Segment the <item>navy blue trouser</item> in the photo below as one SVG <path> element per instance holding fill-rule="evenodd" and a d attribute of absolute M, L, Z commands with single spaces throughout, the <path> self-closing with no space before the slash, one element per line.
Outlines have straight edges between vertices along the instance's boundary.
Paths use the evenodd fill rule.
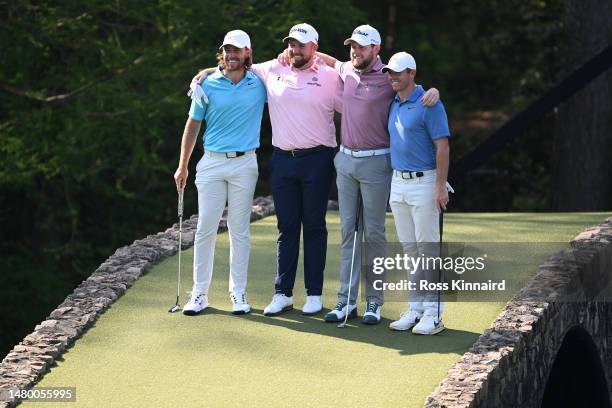
<path fill-rule="evenodd" d="M 290 155 L 274 152 L 269 162 L 271 177 L 271 185 L 276 213 L 279 236 L 277 242 L 277 264 L 275 284 L 275 292 L 284 294 L 289 297 L 293 295 L 300 244 L 300 233 L 303 226 L 304 244 L 304 276 L 307 295 L 319 297 L 322 293 L 324 268 L 326 263 L 327 233 L 325 218 L 329 193 L 334 176 L 333 158 L 335 153 L 334 149 L 330 148 L 295 157 Z"/>

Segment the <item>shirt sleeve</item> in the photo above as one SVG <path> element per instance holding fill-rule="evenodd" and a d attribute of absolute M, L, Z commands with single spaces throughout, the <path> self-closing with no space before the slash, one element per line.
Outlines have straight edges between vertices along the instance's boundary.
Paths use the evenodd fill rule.
<path fill-rule="evenodd" d="M 334 110 L 339 113 L 342 113 L 342 100 L 344 83 L 341 79 L 339 74 L 336 74 L 336 87 L 334 97 Z"/>
<path fill-rule="evenodd" d="M 347 62 L 346 61 L 344 62 L 336 60 L 335 66 L 334 67 L 336 71 L 340 76 L 342 81 L 346 80 L 345 79 L 346 65 Z"/>
<path fill-rule="evenodd" d="M 189 115 L 192 119 L 196 120 L 201 121 L 204 119 L 208 105 L 203 103 L 203 107 L 202 107 L 196 103 L 195 99 L 194 98 L 191 102 L 190 110 L 189 111 Z M 209 94 L 207 89 L 205 87 L 204 89 L 210 101 L 210 94 Z"/>
<path fill-rule="evenodd" d="M 277 60 L 270 60 L 262 63 L 252 64 L 250 69 L 259 77 L 261 81 L 265 83 L 265 79 L 268 74 L 276 61 Z"/>
<path fill-rule="evenodd" d="M 434 141 L 446 137 L 450 137 L 450 133 L 447 116 L 442 102 L 438 101 L 435 105 L 429 108 L 425 108 L 424 117 L 425 126 L 432 141 Z"/>

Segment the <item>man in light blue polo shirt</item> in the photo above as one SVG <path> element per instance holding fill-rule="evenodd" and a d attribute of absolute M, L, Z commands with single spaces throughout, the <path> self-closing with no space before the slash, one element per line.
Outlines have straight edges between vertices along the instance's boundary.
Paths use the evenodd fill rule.
<path fill-rule="evenodd" d="M 447 180 L 449 161 L 449 141 L 450 134 L 446 113 L 440 100 L 433 107 L 424 107 L 420 101 L 424 93 L 423 88 L 415 83 L 416 63 L 413 57 L 404 51 L 391 56 L 389 63 L 383 70 L 388 72 L 390 82 L 396 94 L 390 108 L 388 127 L 390 135 L 391 162 L 393 173 L 390 197 L 390 204 L 394 218 L 398 237 L 408 255 L 416 257 L 423 255 L 427 257 L 439 257 L 439 217 L 441 212 L 445 210 L 449 200 L 447 188 Z M 394 330 L 410 330 L 416 334 L 435 334 L 445 329 L 438 312 L 442 310 L 436 291 L 417 290 L 409 292 L 409 310 L 401 315 L 400 319 L 391 323 L 390 328 Z M 437 271 L 422 269 L 408 275 L 409 281 L 418 284 L 421 279 L 431 282 L 436 282 Z"/>
<path fill-rule="evenodd" d="M 214 260 L 214 251 L 218 225 L 227 201 L 228 210 L 227 221 L 230 238 L 230 275 L 229 288 L 233 314 L 247 314 L 252 310 L 246 299 L 247 274 L 250 251 L 250 238 L 249 231 L 251 208 L 258 172 L 255 150 L 259 145 L 261 120 L 266 99 L 266 90 L 261 80 L 247 68 L 251 65 L 251 45 L 249 36 L 242 30 L 234 30 L 227 33 L 221 46 L 222 51 L 217 55 L 219 67 L 202 85 L 208 101 L 193 98 L 182 140 L 179 165 L 174 177 L 179 192 L 185 187 L 188 175 L 187 168 L 203 119 L 207 126 L 203 137 L 205 153 L 196 166 L 196 185 L 198 192 L 198 209 L 199 215 L 194 247 L 194 283 L 190 300 L 183 308 L 184 315 L 196 315 L 208 306 L 208 291 L 212 276 Z"/>

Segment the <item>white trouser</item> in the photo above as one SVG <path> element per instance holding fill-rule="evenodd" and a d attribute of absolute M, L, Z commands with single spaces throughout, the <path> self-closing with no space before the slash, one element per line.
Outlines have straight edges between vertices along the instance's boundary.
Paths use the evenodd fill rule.
<path fill-rule="evenodd" d="M 435 170 L 426 172 L 423 177 L 406 179 L 394 175 L 392 179 L 390 197 L 390 205 L 393 213 L 397 234 L 405 252 L 410 256 L 419 256 L 423 254 L 434 257 L 439 256 L 439 213 L 434 202 L 436 174 Z M 436 291 L 410 291 L 409 305 L 411 310 L 421 312 L 428 310 L 437 313 L 438 307 Z M 427 271 L 425 278 L 431 282 L 437 282 L 437 272 Z M 408 275 L 409 281 L 418 283 L 418 278 L 424 276 L 417 273 Z M 443 304 L 441 303 L 439 312 L 442 312 Z"/>
<path fill-rule="evenodd" d="M 208 293 L 213 271 L 215 245 L 218 227 L 227 201 L 228 206 L 227 223 L 230 239 L 230 260 L 229 289 L 231 293 L 246 293 L 247 275 L 250 251 L 250 238 L 249 229 L 252 204 L 258 173 L 256 153 L 250 153 L 236 158 L 214 157 L 203 156 L 196 166 L 196 185 L 198 192 L 198 221 L 194 247 L 194 270 L 193 274 L 194 284 L 193 290 L 204 293 Z"/>

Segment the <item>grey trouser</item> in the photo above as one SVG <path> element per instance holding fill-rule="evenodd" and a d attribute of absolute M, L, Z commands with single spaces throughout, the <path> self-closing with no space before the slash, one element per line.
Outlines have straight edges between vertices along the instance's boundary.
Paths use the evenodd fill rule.
<path fill-rule="evenodd" d="M 340 288 L 338 294 L 339 301 L 346 302 L 348 294 L 350 272 L 358 194 L 361 193 L 363 204 L 359 233 L 363 235 L 368 259 L 364 260 L 366 265 L 372 265 L 371 259 L 375 256 L 386 256 L 386 248 L 385 225 L 387 202 L 389 196 L 392 173 L 389 154 L 366 157 L 354 157 L 339 151 L 335 157 L 334 162 L 337 173 L 337 181 L 342 240 L 341 244 L 340 277 Z M 355 304 L 358 295 L 361 265 L 361 244 L 357 243 L 350 293 L 350 304 Z M 382 291 L 373 289 L 373 281 L 381 276 L 373 275 L 370 270 L 366 275 L 366 286 L 365 290 L 366 300 L 380 305 L 384 303 Z"/>

